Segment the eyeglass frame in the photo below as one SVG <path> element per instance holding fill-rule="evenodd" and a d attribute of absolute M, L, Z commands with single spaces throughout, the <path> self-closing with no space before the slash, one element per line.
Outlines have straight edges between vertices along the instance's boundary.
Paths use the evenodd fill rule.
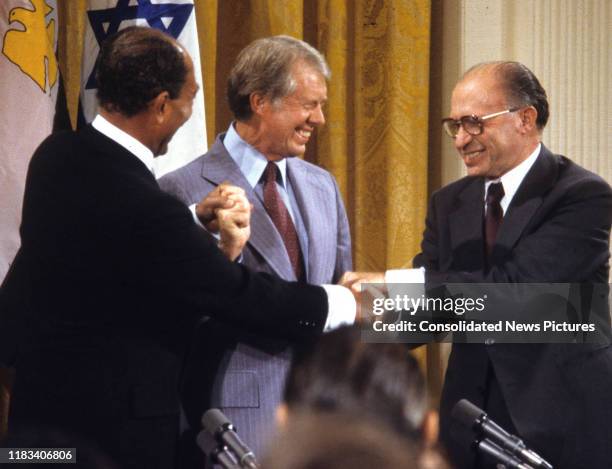
<path fill-rule="evenodd" d="M 488 120 L 495 117 L 514 112 L 520 110 L 524 106 L 517 106 L 519 107 L 514 107 L 501 111 L 490 114 L 480 117 L 473 114 L 460 117 L 459 119 L 454 119 L 449 117 L 442 119 L 442 125 L 445 131 L 450 137 L 454 139 L 456 138 L 460 128 L 463 128 L 465 132 L 472 136 L 477 136 L 482 134 L 484 130 L 484 121 Z M 471 119 L 478 125 L 479 131 L 476 133 L 469 132 L 465 127 L 463 123 L 464 119 Z M 446 122 L 452 122 L 458 125 L 457 129 L 457 134 L 453 135 L 447 130 Z"/>

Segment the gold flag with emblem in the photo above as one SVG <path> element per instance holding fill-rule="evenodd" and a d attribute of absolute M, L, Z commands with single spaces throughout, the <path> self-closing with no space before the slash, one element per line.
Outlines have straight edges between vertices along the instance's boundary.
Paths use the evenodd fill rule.
<path fill-rule="evenodd" d="M 20 222 L 23 193 L 28 162 L 35 149 L 52 130 L 59 77 L 58 65 L 55 53 L 57 41 L 58 22 L 56 0 L 1 0 L 0 5 L 0 86 L 0 140 L 3 148 L 0 157 L 0 185 L 2 192 L 0 199 L 0 283 L 4 277 L 19 246 L 18 230 Z"/>
<path fill-rule="evenodd" d="M 0 0 L 0 141 L 3 147 L 0 156 L 0 284 L 3 279 L 20 245 L 19 230 L 23 194 L 28 163 L 35 149 L 52 130 L 59 77 L 58 67 L 55 53 L 57 41 L 58 22 L 55 0 Z M 9 370 L 0 368 L 0 440 L 6 428 L 10 375 Z"/>

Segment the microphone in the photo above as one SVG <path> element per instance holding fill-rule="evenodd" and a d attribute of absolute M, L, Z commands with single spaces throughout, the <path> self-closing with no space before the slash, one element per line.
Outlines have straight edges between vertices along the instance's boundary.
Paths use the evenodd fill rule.
<path fill-rule="evenodd" d="M 490 419 L 484 411 L 473 404 L 466 399 L 461 399 L 453 408 L 451 413 L 452 417 L 473 430 L 477 435 L 486 437 L 505 451 L 516 457 L 521 461 L 536 469 L 553 469 L 553 466 L 533 451 L 527 448 L 523 441 L 519 438 L 509 433 Z M 486 452 L 483 448 L 482 451 Z"/>
<path fill-rule="evenodd" d="M 234 454 L 240 466 L 247 469 L 259 469 L 254 453 L 242 441 L 237 434 L 233 425 L 221 411 L 217 409 L 210 409 L 202 416 L 202 424 L 205 430 L 213 436 L 220 446 L 229 448 Z"/>
<path fill-rule="evenodd" d="M 521 461 L 507 452 L 498 445 L 486 438 L 476 443 L 477 448 L 483 453 L 489 455 L 509 469 L 533 469 L 532 466 L 523 464 Z"/>
<path fill-rule="evenodd" d="M 241 467 L 236 459 L 226 446 L 218 444 L 211 435 L 204 430 L 197 435 L 196 441 L 201 450 L 209 457 L 212 462 L 220 465 L 224 469 L 241 469 Z"/>

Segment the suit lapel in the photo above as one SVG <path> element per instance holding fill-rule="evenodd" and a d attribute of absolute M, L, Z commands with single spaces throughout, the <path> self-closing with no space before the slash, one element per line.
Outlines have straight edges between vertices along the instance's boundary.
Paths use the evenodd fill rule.
<path fill-rule="evenodd" d="M 307 282 L 318 284 L 328 282 L 333 275 L 335 266 L 337 241 L 336 237 L 337 217 L 335 210 L 335 201 L 329 200 L 334 190 L 328 191 L 320 175 L 310 170 L 307 164 L 298 158 L 289 158 L 287 162 L 288 175 L 304 225 L 304 233 L 301 234 L 302 246 L 305 252 L 304 257 L 307 262 Z"/>
<path fill-rule="evenodd" d="M 298 230 L 303 256 L 305 267 L 305 277 L 311 283 L 318 283 L 317 278 L 317 272 L 313 271 L 313 267 L 316 267 L 316 262 L 312 259 L 310 245 L 311 242 L 318 242 L 312 236 L 313 233 L 318 233 L 319 225 L 319 217 L 314 217 L 321 203 L 317 196 L 317 188 L 316 181 L 312 176 L 302 161 L 297 158 L 287 158 L 287 175 L 288 181 L 292 188 L 304 227 L 304 231 Z"/>
<path fill-rule="evenodd" d="M 521 183 L 504 217 L 495 245 L 500 247 L 497 253 L 506 252 L 511 250 L 542 203 L 546 194 L 551 188 L 557 177 L 558 168 L 555 163 L 554 156 L 543 145 L 536 161 Z M 494 246 L 493 259 L 496 257 L 496 250 Z"/>
<path fill-rule="evenodd" d="M 223 133 L 216 140 L 209 153 L 209 157 L 204 159 L 202 167 L 202 177 L 216 186 L 226 181 L 244 189 L 247 197 L 254 206 L 251 217 L 251 235 L 248 244 L 261 255 L 272 269 L 281 277 L 286 279 L 295 280 L 295 274 L 292 269 L 288 255 L 278 231 L 268 215 L 261 201 L 223 145 L 222 141 Z"/>
<path fill-rule="evenodd" d="M 222 138 L 225 134 L 219 135 L 209 153 L 208 157 L 203 159 L 202 170 L 201 174 L 202 178 L 217 186 L 223 182 L 228 182 L 244 189 L 247 193 L 252 190 L 246 179 L 243 175 L 239 168 L 227 152 L 222 143 Z"/>

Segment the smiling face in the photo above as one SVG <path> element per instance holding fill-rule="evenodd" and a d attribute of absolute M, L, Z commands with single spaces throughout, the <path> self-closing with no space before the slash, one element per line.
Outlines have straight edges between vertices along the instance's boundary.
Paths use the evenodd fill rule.
<path fill-rule="evenodd" d="M 253 145 L 271 161 L 276 161 L 289 156 L 295 156 L 304 154 L 308 142 L 315 128 L 324 124 L 325 120 L 322 107 L 327 99 L 327 89 L 325 79 L 316 69 L 303 62 L 297 62 L 292 68 L 292 77 L 296 84 L 294 92 L 276 102 L 271 101 L 269 97 L 263 97 L 260 103 L 255 105 L 254 113 L 258 115 L 260 127 L 259 137 Z"/>
<path fill-rule="evenodd" d="M 522 128 L 521 111 L 495 117 L 483 123 L 483 133 L 474 137 L 461 128 L 453 142 L 457 151 L 462 158 L 470 176 L 483 176 L 491 179 L 498 178 L 518 165 L 530 154 L 525 151 L 527 143 L 525 133 Z M 491 70 L 485 70 L 466 76 L 454 89 L 451 100 L 451 118 L 456 119 L 470 115 L 483 116 L 508 109 L 510 106 L 499 80 Z"/>

